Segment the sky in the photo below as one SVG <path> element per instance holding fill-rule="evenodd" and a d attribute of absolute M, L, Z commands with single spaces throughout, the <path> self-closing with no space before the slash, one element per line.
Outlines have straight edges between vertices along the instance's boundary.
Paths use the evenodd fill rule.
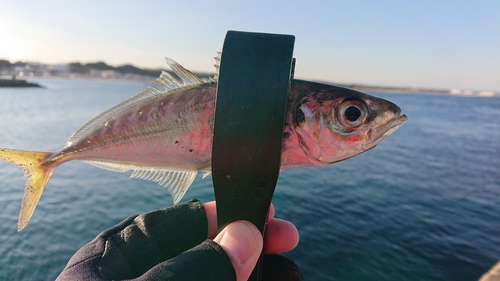
<path fill-rule="evenodd" d="M 232 30 L 296 35 L 294 56 L 297 60 L 295 78 L 338 83 L 357 83 L 371 85 L 405 87 L 452 88 L 500 91 L 500 1 L 428 0 L 411 1 L 383 0 L 374 1 L 350 0 L 343 1 L 327 0 L 320 1 L 310 0 L 263 1 L 259 0 L 163 1 L 118 1 L 72 0 L 20 1 L 0 0 L 0 59 L 41 62 L 50 64 L 76 62 L 85 63 L 103 61 L 114 66 L 129 64 L 144 68 L 167 68 L 163 57 L 170 57 L 192 71 L 213 72 L 214 56 L 221 50 L 226 32 Z"/>

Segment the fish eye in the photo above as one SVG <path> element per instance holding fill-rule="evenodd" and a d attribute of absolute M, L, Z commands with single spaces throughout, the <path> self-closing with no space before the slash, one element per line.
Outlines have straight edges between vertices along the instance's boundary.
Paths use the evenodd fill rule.
<path fill-rule="evenodd" d="M 351 122 L 356 122 L 354 121 L 358 120 L 361 115 L 362 114 L 360 109 L 358 107 L 354 106 L 349 106 L 344 110 L 344 114 L 346 119 Z"/>
<path fill-rule="evenodd" d="M 351 130 L 363 123 L 368 115 L 368 108 L 364 102 L 356 100 L 348 100 L 341 103 L 337 111 L 337 115 L 336 117 L 339 123 L 347 130 Z"/>

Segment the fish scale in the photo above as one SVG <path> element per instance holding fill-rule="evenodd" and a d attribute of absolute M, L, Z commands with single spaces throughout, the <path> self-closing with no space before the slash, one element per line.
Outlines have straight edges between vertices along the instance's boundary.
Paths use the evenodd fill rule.
<path fill-rule="evenodd" d="M 167 63 L 180 80 L 165 72 L 156 80 L 163 90 L 152 87 L 102 113 L 85 124 L 70 137 L 65 147 L 56 153 L 0 149 L 0 160 L 10 162 L 22 168 L 28 178 L 25 187 L 18 224 L 19 232 L 27 225 L 53 172 L 63 163 L 74 160 L 80 160 L 104 169 L 119 172 L 133 171 L 131 177 L 152 181 L 167 188 L 175 203 L 179 202 L 200 170 L 205 176 L 210 173 L 213 129 L 217 83 L 217 75 L 206 83 L 171 59 L 166 59 Z M 291 81 L 281 157 L 281 170 L 300 167 L 328 165 L 357 155 L 372 148 L 402 125 L 407 119 L 405 115 L 400 115 L 400 108 L 390 102 L 356 91 L 336 86 L 295 79 Z M 220 57 L 216 57 L 216 63 L 220 63 Z"/>
<path fill-rule="evenodd" d="M 90 160 L 101 159 L 109 161 L 119 154 L 119 159 L 113 160 L 117 163 L 135 163 L 135 165 L 165 168 L 165 159 L 169 159 L 168 165 L 192 170 L 210 160 L 211 151 L 199 146 L 203 145 L 207 146 L 207 142 L 199 142 L 203 139 L 193 137 L 193 131 L 205 135 L 211 135 L 213 120 L 205 120 L 212 116 L 205 114 L 205 119 L 200 115 L 199 102 L 213 103 L 215 94 L 213 90 L 212 98 L 199 99 L 199 89 L 191 89 L 180 98 L 175 94 L 157 97 L 146 104 L 140 106 L 128 108 L 116 114 L 114 119 L 107 121 L 108 125 L 99 124 L 82 137 L 72 145 L 64 148 L 58 155 L 75 155 L 77 160 Z M 157 102 L 165 104 L 171 103 L 185 106 L 167 107 L 159 107 Z M 192 159 L 192 151 L 197 151 L 196 159 Z M 158 153 L 157 147 L 164 148 Z M 126 155 L 120 151 L 129 151 Z M 90 140 L 91 146 L 86 142 Z"/>

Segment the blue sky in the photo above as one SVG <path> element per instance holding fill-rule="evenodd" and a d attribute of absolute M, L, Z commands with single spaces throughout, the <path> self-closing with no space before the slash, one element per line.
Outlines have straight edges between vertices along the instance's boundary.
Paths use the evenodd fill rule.
<path fill-rule="evenodd" d="M 163 58 L 167 55 L 193 71 L 213 72 L 213 56 L 221 49 L 226 30 L 235 30 L 292 34 L 296 36 L 294 55 L 297 59 L 296 78 L 345 83 L 361 83 L 377 85 L 476 89 L 500 91 L 500 1 L 426 1 L 355 1 L 238 1 L 169 1 L 93 1 L 12 1 L 0 0 L 0 59 L 34 61 L 49 63 L 86 62 L 104 61 L 112 65 L 131 63 L 139 67 L 166 68 Z"/>

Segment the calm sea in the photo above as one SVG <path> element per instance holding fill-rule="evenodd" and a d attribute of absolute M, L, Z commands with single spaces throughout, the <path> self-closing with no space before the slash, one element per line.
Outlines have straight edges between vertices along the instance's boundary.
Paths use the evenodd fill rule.
<path fill-rule="evenodd" d="M 349 160 L 326 167 L 289 170 L 281 174 L 273 201 L 277 209 L 276 216 L 290 220 L 297 225 L 301 236 L 300 246 L 286 255 L 296 261 L 307 280 L 475 280 L 500 259 L 500 99 L 470 98 L 434 95 L 403 95 L 375 93 L 398 104 L 409 118 L 408 122 L 373 150 Z M 128 180 L 129 175 L 105 171 L 83 163 L 71 162 L 60 167 L 53 176 L 28 226 L 20 233 L 16 233 L 17 219 L 25 182 L 20 169 L 2 161 L 0 168 L 0 280 L 52 280 L 58 275 L 74 252 L 102 231 L 128 216 L 172 205 L 172 199 L 165 189 L 153 183 L 134 179 Z M 146 85 L 140 82 L 40 79 L 46 89 L 0 89 L 0 147 L 45 151 L 54 151 L 61 148 L 72 133 L 94 116 L 144 89 Z M 211 180 L 198 177 L 183 200 L 198 197 L 205 201 L 213 199 Z"/>

